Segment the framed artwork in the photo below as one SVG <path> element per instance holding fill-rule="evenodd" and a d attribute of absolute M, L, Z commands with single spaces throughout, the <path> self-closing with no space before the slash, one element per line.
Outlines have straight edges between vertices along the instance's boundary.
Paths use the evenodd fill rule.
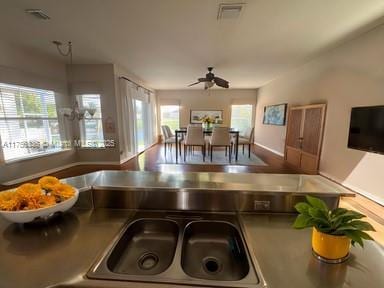
<path fill-rule="evenodd" d="M 190 123 L 193 124 L 202 123 L 202 119 L 206 117 L 208 117 L 214 121 L 217 119 L 220 121 L 222 121 L 223 114 L 223 110 L 190 110 Z"/>
<path fill-rule="evenodd" d="M 264 107 L 264 111 L 263 124 L 284 126 L 286 121 L 286 116 L 287 104 L 285 103 L 286 104 L 282 104 L 267 106 Z"/>

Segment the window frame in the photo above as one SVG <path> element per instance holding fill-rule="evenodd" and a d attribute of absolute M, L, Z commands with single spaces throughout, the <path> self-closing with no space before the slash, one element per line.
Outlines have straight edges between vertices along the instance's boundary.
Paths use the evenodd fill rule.
<path fill-rule="evenodd" d="M 24 115 L 27 114 L 33 114 L 31 113 L 23 113 L 23 117 L 14 117 L 16 116 L 4 117 L 0 116 L 0 121 L 26 121 L 30 120 L 49 121 L 57 121 L 58 127 L 58 134 L 52 134 L 50 131 L 44 135 L 51 139 L 53 135 L 59 136 L 59 143 L 63 140 L 64 134 L 63 136 L 62 125 L 59 115 L 59 109 L 57 105 L 56 96 L 55 91 L 46 89 L 38 88 L 15 84 L 0 82 L 0 88 L 6 89 L 13 90 L 18 93 L 21 91 L 32 92 L 38 94 L 43 104 L 48 98 L 43 100 L 42 97 L 46 95 L 53 97 L 55 109 L 56 114 L 55 117 L 49 117 L 48 112 L 48 107 L 46 103 L 42 108 L 43 112 L 36 115 Z M 0 133 L 0 164 L 9 164 L 21 161 L 37 158 L 48 156 L 53 154 L 60 153 L 67 151 L 72 149 L 65 148 L 61 146 L 57 146 L 60 148 L 54 148 L 36 152 L 29 153 L 24 155 L 7 159 L 5 157 L 2 138 Z M 0 91 L 0 101 L 4 104 L 2 94 Z M 46 127 L 42 128 L 47 132 Z M 20 143 L 24 143 L 24 140 L 21 140 Z M 48 125 L 43 122 L 43 126 Z M 38 115 L 42 115 L 45 113 L 44 117 Z M 15 98 L 15 106 L 17 101 Z M 22 129 L 29 129 L 27 128 L 19 128 Z M 31 141 L 26 139 L 25 141 Z M 52 145 L 54 143 L 48 143 Z M 19 101 L 22 99 L 20 97 Z"/>
<path fill-rule="evenodd" d="M 159 121 L 160 127 L 163 125 L 167 125 L 162 122 L 163 118 L 162 120 L 162 117 L 163 116 L 162 109 L 160 108 L 169 106 L 177 107 L 178 113 L 178 125 L 179 127 L 176 128 L 179 128 L 180 126 L 180 113 L 181 108 L 179 104 L 160 104 L 159 107 L 160 109 L 159 114 L 159 119 L 160 117 Z M 171 128 L 172 130 L 172 127 Z"/>
<path fill-rule="evenodd" d="M 98 111 L 101 117 L 84 118 L 88 116 L 86 116 L 81 120 L 79 122 L 79 128 L 81 144 L 78 148 L 83 149 L 106 149 L 105 140 L 104 126 L 103 119 L 101 99 L 101 94 L 97 93 L 85 93 L 77 95 L 76 96 L 76 100 L 79 106 L 79 109 L 83 109 L 86 108 L 83 103 L 83 101 L 82 97 L 85 96 L 97 96 L 99 97 L 100 107 L 100 111 Z M 86 121 L 93 121 L 95 120 L 99 120 L 101 124 L 101 129 L 103 138 L 96 141 L 103 141 L 103 142 L 102 146 L 96 146 L 98 147 L 93 146 L 83 145 L 85 143 L 89 141 L 95 141 L 93 140 L 87 140 L 86 137 Z"/>
<path fill-rule="evenodd" d="M 254 127 L 255 115 L 255 105 L 251 103 L 246 103 L 242 104 L 232 104 L 230 110 L 230 124 L 231 128 L 234 128 L 232 124 L 233 110 L 233 106 L 250 106 L 251 110 L 251 114 L 250 121 L 249 120 L 250 126 L 248 127 Z M 242 133 L 244 133 L 244 131 L 238 130 Z M 237 127 L 236 129 L 238 129 Z"/>

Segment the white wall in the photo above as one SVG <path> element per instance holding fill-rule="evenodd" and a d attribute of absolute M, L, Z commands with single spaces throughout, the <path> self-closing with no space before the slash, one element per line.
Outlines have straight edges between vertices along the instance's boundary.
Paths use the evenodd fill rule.
<path fill-rule="evenodd" d="M 256 142 L 280 153 L 284 153 L 284 144 L 286 127 L 262 125 L 263 109 L 265 105 L 284 103 L 291 105 L 299 105 L 315 103 L 328 103 L 323 146 L 319 172 L 339 182 L 384 204 L 383 178 L 384 174 L 384 155 L 368 153 L 347 148 L 348 133 L 351 107 L 358 106 L 384 105 L 384 26 L 381 26 L 329 52 L 299 68 L 286 74 L 263 87 L 259 90 L 255 127 L 255 138 Z"/>
<path fill-rule="evenodd" d="M 117 112 L 115 79 L 114 78 L 114 64 L 77 64 L 72 66 L 72 76 L 68 78 L 72 84 L 72 90 L 73 97 L 82 94 L 100 94 L 101 108 L 103 123 L 104 140 L 114 140 L 117 146 L 97 149 L 81 148 L 77 149 L 76 157 L 78 162 L 104 162 L 107 164 L 119 164 L 120 159 L 119 148 L 119 132 Z M 80 134 L 78 122 L 75 119 L 73 127 L 75 139 L 80 139 Z M 114 131 L 108 132 L 106 129 L 106 119 L 112 120 L 114 127 Z M 71 73 L 69 69 L 67 73 Z"/>
<path fill-rule="evenodd" d="M 51 90 L 55 91 L 57 107 L 71 107 L 74 102 L 74 95 L 99 92 L 101 99 L 104 133 L 104 138 L 115 140 L 116 148 L 96 149 L 75 149 L 51 155 L 30 159 L 25 159 L 17 162 L 0 165 L 0 183 L 13 182 L 18 179 L 23 180 L 39 175 L 45 171 L 50 173 L 59 168 L 72 166 L 78 163 L 94 163 L 117 164 L 128 155 L 123 155 L 120 141 L 122 132 L 120 128 L 121 107 L 118 78 L 124 76 L 151 90 L 145 82 L 120 66 L 112 64 L 76 64 L 69 70 L 65 63 L 56 60 L 47 55 L 21 47 L 2 42 L 0 42 L 0 82 L 26 86 Z M 80 134 L 78 122 L 65 121 L 69 140 L 80 139 Z M 115 130 L 111 132 L 106 131 L 105 122 L 107 118 L 112 120 Z M 73 96 L 68 96 L 68 82 L 71 82 Z"/>
<path fill-rule="evenodd" d="M 64 63 L 52 59 L 33 50 L 31 50 L 4 42 L 0 42 L 0 82 L 37 88 L 53 90 L 56 96 L 56 102 L 58 107 L 66 107 L 70 102 L 67 93 L 66 71 Z M 0 165 L 0 183 L 21 178 L 41 172 L 43 170 L 49 170 L 68 165 L 74 161 L 74 151 L 72 150 L 52 155 Z"/>
<path fill-rule="evenodd" d="M 180 105 L 180 126 L 186 127 L 190 122 L 190 109 L 199 110 L 223 110 L 223 124 L 230 126 L 230 113 L 232 104 L 251 104 L 256 105 L 257 91 L 256 89 L 213 89 L 209 90 L 197 89 L 187 89 L 183 90 L 157 90 L 158 105 L 170 103 L 177 100 Z"/>

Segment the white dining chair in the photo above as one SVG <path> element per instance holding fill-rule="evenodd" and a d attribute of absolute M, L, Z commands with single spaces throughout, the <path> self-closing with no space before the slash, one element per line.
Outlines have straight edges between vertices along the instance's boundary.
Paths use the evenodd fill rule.
<path fill-rule="evenodd" d="M 229 128 L 227 127 L 214 127 L 212 133 L 209 144 L 211 163 L 213 159 L 213 148 L 216 147 L 225 147 L 225 149 L 229 148 L 229 152 L 228 154 L 229 158 L 229 162 L 231 162 L 232 148 L 231 138 Z"/>
<path fill-rule="evenodd" d="M 249 127 L 245 130 L 244 134 L 239 136 L 239 138 L 238 145 L 242 145 L 242 152 L 244 155 L 244 149 L 245 145 L 248 145 L 248 156 L 250 159 L 251 151 L 251 145 L 253 144 L 254 132 L 254 127 Z M 235 139 L 232 139 L 232 144 L 235 144 Z"/>
<path fill-rule="evenodd" d="M 186 160 L 186 152 L 188 147 L 193 147 L 198 146 L 202 148 L 203 161 L 205 161 L 206 145 L 206 141 L 205 141 L 203 129 L 201 125 L 200 126 L 188 125 L 187 130 L 187 132 L 184 141 L 183 139 L 184 149 L 184 163 Z"/>
<path fill-rule="evenodd" d="M 176 144 L 176 140 L 174 135 L 173 135 L 171 130 L 168 125 L 161 125 L 162 132 L 163 136 L 164 151 L 164 155 L 166 158 L 167 145 L 169 146 L 170 152 L 172 148 L 172 144 Z"/>

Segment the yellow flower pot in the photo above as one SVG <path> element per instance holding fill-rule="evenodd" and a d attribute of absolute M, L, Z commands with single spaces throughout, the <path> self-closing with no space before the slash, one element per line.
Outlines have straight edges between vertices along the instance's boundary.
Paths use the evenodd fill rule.
<path fill-rule="evenodd" d="M 331 235 L 320 232 L 315 228 L 313 228 L 312 237 L 312 247 L 314 252 L 318 255 L 322 257 L 327 259 L 334 260 L 345 258 L 349 253 L 351 240 L 345 236 L 339 236 Z"/>

